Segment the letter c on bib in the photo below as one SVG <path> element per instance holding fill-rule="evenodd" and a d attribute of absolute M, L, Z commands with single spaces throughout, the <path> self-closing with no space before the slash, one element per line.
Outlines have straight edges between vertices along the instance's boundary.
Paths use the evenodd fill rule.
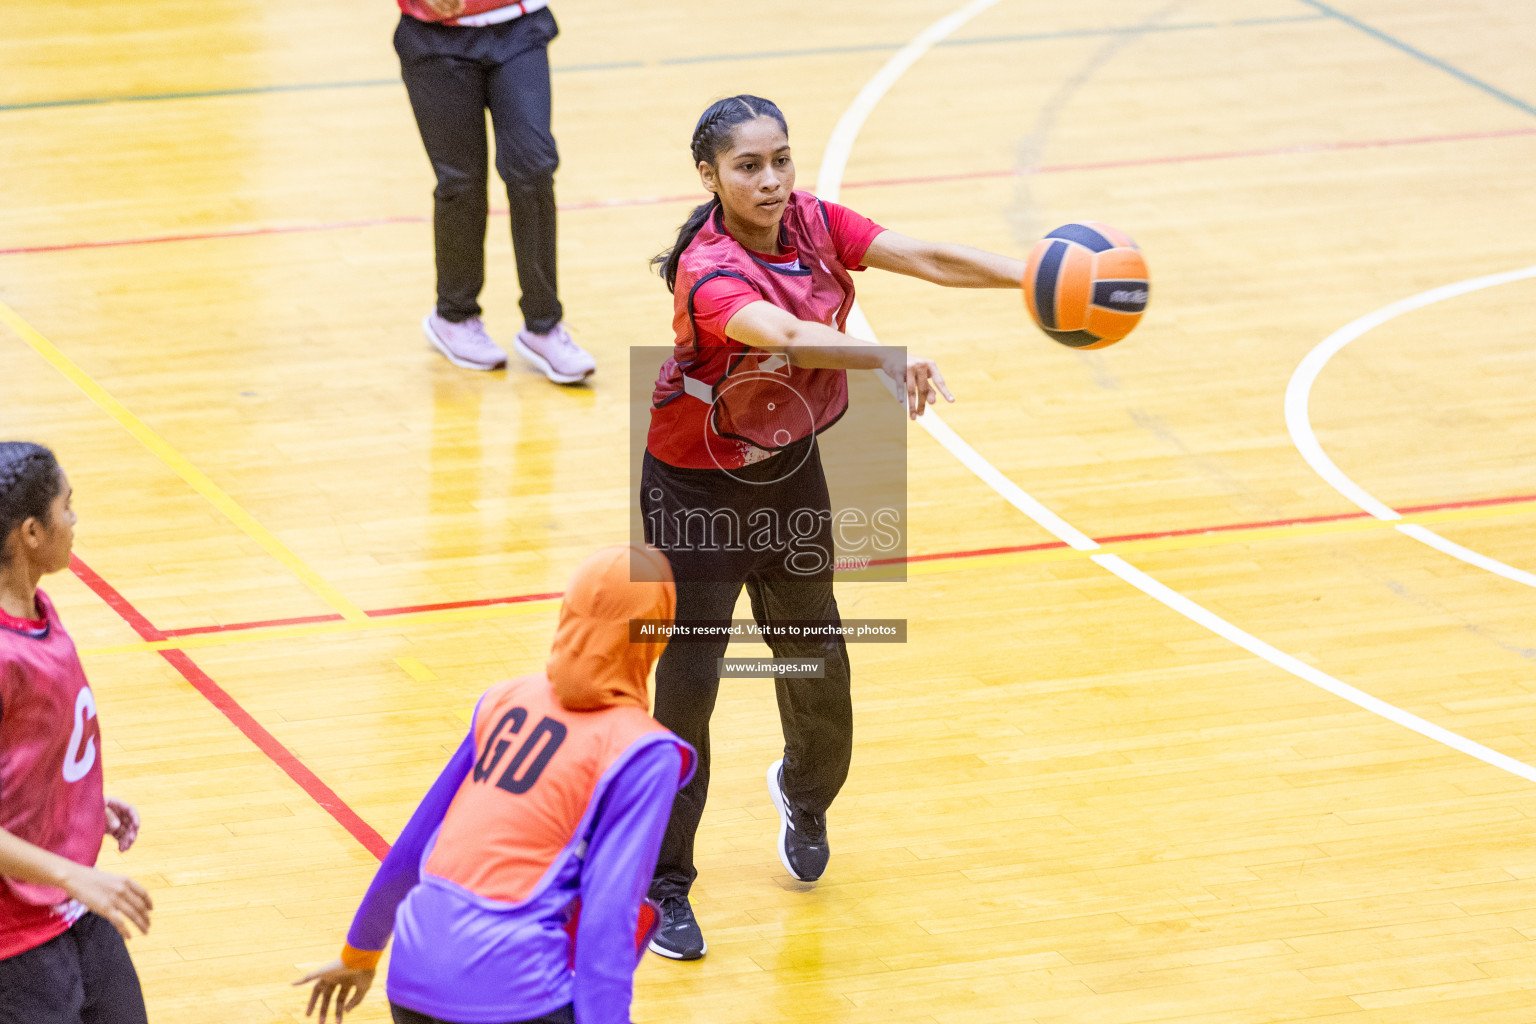
<path fill-rule="evenodd" d="M 66 782 L 73 783 L 85 777 L 94 765 L 96 758 L 96 746 L 93 738 L 85 738 L 86 720 L 95 717 L 96 707 L 92 691 L 88 686 L 81 689 L 76 698 L 74 714 L 74 724 L 63 766 L 63 776 Z"/>

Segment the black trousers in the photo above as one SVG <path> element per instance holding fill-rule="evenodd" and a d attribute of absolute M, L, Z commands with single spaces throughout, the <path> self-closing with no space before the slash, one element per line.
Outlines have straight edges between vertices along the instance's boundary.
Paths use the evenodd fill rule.
<path fill-rule="evenodd" d="M 450 27 L 402 16 L 394 40 L 411 106 L 438 183 L 434 191 L 434 229 L 438 314 L 456 323 L 481 314 L 478 298 L 484 284 L 484 250 L 488 212 L 488 156 L 484 111 L 490 110 L 496 147 L 496 167 L 507 188 L 523 318 L 529 331 L 549 332 L 563 317 L 556 277 L 556 210 L 553 179 L 559 158 L 550 128 L 551 92 L 547 46 L 559 30 L 548 8 L 487 27 Z"/>
<path fill-rule="evenodd" d="M 394 1024 L 454 1024 L 454 1023 L 420 1013 L 391 1003 L 391 1013 Z M 575 1024 L 575 1019 L 573 1005 L 569 1004 L 550 1013 L 529 1021 L 509 1022 L 507 1024 Z"/>
<path fill-rule="evenodd" d="M 65 932 L 42 945 L 0 961 L 0 1024 L 146 1024 L 146 1012 L 139 980 L 122 937 L 107 920 L 89 911 Z"/>
<path fill-rule="evenodd" d="M 763 626 L 795 620 L 841 624 L 832 586 L 833 542 L 827 486 L 817 450 L 810 442 L 807 454 L 798 445 L 765 462 L 733 471 L 674 468 L 646 453 L 641 478 L 641 502 L 647 541 L 665 553 L 677 581 L 677 622 L 729 620 L 743 585 L 747 588 L 755 620 Z M 783 789 L 794 805 L 816 814 L 825 813 L 846 780 L 852 753 L 852 709 L 849 661 L 842 637 L 796 640 L 777 638 L 767 641 L 775 658 L 824 659 L 825 678 L 777 678 L 775 688 L 785 742 Z M 674 639 L 666 648 L 656 668 L 655 719 L 695 747 L 699 760 L 693 780 L 676 796 L 649 894 L 655 899 L 687 894 L 698 873 L 694 861 L 695 837 L 706 802 L 710 770 L 710 720 L 719 690 L 718 659 L 726 655 L 727 641 L 692 642 Z M 760 528 L 772 517 L 794 543 L 773 550 L 755 551 L 745 541 L 755 514 Z M 733 519 L 742 529 L 728 544 L 721 533 Z M 798 532 L 789 525 L 798 513 L 809 513 L 821 529 L 811 532 L 812 519 L 801 517 Z M 773 479 L 798 463 L 799 469 L 778 480 Z M 825 566 L 816 569 L 818 553 L 825 553 Z"/>

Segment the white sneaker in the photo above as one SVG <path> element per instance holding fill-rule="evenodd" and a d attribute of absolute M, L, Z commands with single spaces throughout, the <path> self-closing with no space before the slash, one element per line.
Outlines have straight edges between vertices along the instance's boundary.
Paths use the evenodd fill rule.
<path fill-rule="evenodd" d="M 480 370 L 494 370 L 506 364 L 508 355 L 487 335 L 481 318 L 474 317 L 458 323 L 447 321 L 434 310 L 423 319 L 422 326 L 428 340 L 453 364 L 464 368 Z"/>
<path fill-rule="evenodd" d="M 546 334 L 535 334 L 523 329 L 514 339 L 514 350 L 552 381 L 563 384 L 576 383 L 591 375 L 595 369 L 595 360 L 588 352 L 576 345 L 562 321 Z"/>

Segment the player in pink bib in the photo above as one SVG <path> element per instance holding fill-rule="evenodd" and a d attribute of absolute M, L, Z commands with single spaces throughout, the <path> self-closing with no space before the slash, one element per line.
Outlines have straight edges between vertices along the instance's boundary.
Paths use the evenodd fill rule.
<path fill-rule="evenodd" d="M 94 869 L 104 836 L 111 835 L 125 852 L 137 837 L 139 817 L 129 804 L 103 795 L 102 744 L 95 700 L 73 644 L 50 600 L 37 586 L 41 576 L 68 568 L 75 520 L 69 483 L 51 452 L 39 445 L 0 441 L 0 1024 L 143 1024 L 146 1018 L 139 982 L 124 943 L 131 925 L 147 932 L 152 904 L 146 892 L 131 879 Z"/>
<path fill-rule="evenodd" d="M 834 550 L 834 515 L 815 437 L 838 421 L 848 406 L 847 370 L 879 369 L 902 391 L 913 420 L 941 395 L 953 402 L 934 361 L 845 334 L 854 299 L 853 274 L 871 266 L 954 288 L 1019 288 L 1024 262 L 960 245 L 922 241 L 890 231 L 850 209 L 797 190 L 786 121 L 774 103 L 746 94 L 719 101 L 705 110 L 694 131 L 690 153 L 710 200 L 694 210 L 671 249 L 656 258 L 674 300 L 674 348 L 655 384 L 639 495 L 646 540 L 665 553 L 676 581 L 679 625 L 728 621 L 744 586 L 758 625 L 809 624 L 821 635 L 768 639 L 775 657 L 822 666 L 821 678 L 779 677 L 775 686 L 785 739 L 784 757 L 768 767 L 767 786 L 779 816 L 779 858 L 792 877 L 808 883 L 821 877 L 830 856 L 825 814 L 847 777 L 852 755 L 852 706 L 848 660 L 832 585 L 833 562 L 804 555 Z M 697 748 L 700 766 L 675 803 L 650 893 L 662 906 L 662 922 L 649 948 L 672 959 L 697 959 L 708 949 L 687 897 L 697 874 L 692 851 L 709 784 L 709 727 L 726 639 L 672 642 L 656 667 L 656 719 Z M 802 524 L 787 541 L 757 543 L 775 523 Z"/>

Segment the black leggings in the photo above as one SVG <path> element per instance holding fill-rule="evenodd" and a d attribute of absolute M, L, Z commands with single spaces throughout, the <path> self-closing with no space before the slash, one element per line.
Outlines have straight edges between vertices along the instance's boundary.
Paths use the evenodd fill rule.
<path fill-rule="evenodd" d="M 121 934 L 105 919 L 89 911 L 62 934 L 39 946 L 0 961 L 0 1024 L 146 1024 L 146 1012 L 138 977 Z"/>
<path fill-rule="evenodd" d="M 455 323 L 481 314 L 478 298 L 484 284 L 488 168 L 485 110 L 490 110 L 496 147 L 496 168 L 506 185 L 524 321 L 531 332 L 546 333 L 563 318 L 556 277 L 556 211 L 553 176 L 559 162 L 550 128 L 551 98 L 547 45 L 559 31 L 548 8 L 503 23 L 478 28 L 445 26 L 402 16 L 394 39 L 409 100 L 437 180 L 434 196 L 434 231 L 439 315 Z"/>
<path fill-rule="evenodd" d="M 782 525 L 796 511 L 831 512 L 825 477 L 814 445 L 807 454 L 798 445 L 763 463 L 733 471 L 677 468 L 645 455 L 640 488 L 647 541 L 666 553 L 677 584 L 677 622 L 729 620 L 743 585 L 747 588 L 755 620 L 764 626 L 789 620 L 841 624 L 832 586 L 832 533 L 829 516 L 818 518 L 824 528 L 813 536 L 808 529 L 796 544 L 801 556 L 819 550 L 826 554 L 825 567 L 810 573 L 803 557 L 796 572 L 785 551 L 728 550 L 744 545 L 721 543 L 722 536 L 706 533 L 734 519 L 748 533 L 751 514 L 773 512 Z M 767 641 L 775 658 L 824 659 L 825 678 L 777 678 L 775 687 L 785 742 L 783 788 L 796 807 L 817 814 L 825 813 L 846 780 L 852 754 L 852 710 L 849 662 L 842 637 L 797 640 L 778 638 Z M 656 668 L 655 719 L 695 747 L 699 759 L 693 780 L 677 794 L 659 856 L 650 894 L 656 899 L 687 894 L 695 878 L 694 842 L 707 797 L 710 768 L 710 720 L 720 685 L 718 660 L 726 654 L 727 641 L 691 642 L 674 639 L 666 648 Z M 784 480 L 767 483 L 785 464 L 801 466 Z"/>

